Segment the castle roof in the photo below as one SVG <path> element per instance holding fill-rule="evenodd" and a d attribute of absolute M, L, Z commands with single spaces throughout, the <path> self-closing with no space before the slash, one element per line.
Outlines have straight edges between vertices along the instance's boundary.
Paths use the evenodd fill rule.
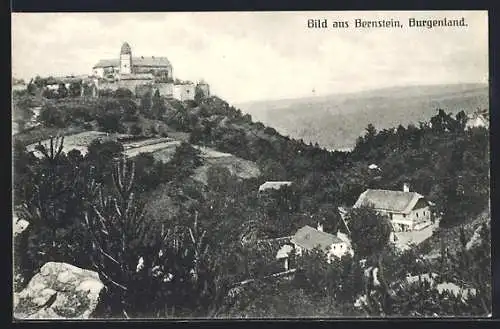
<path fill-rule="evenodd" d="M 171 67 L 171 64 L 167 57 L 161 57 L 151 56 L 149 57 L 142 56 L 138 57 L 132 57 L 132 67 Z M 100 61 L 92 68 L 120 67 L 120 63 L 119 59 L 105 59 Z"/>
<path fill-rule="evenodd" d="M 295 235 L 292 237 L 291 242 L 307 250 L 311 250 L 317 247 L 321 248 L 322 250 L 329 249 L 332 244 L 344 243 L 344 241 L 334 235 L 314 229 L 313 227 L 306 225 L 297 231 Z"/>
<path fill-rule="evenodd" d="M 356 208 L 369 206 L 373 206 L 373 209 L 396 213 L 402 213 L 406 214 L 410 213 L 420 199 L 425 198 L 418 193 L 414 192 L 394 191 L 390 190 L 368 189 L 360 195 L 360 196 L 353 207 Z"/>
<path fill-rule="evenodd" d="M 121 48 L 121 52 L 119 53 L 124 54 L 131 54 L 131 49 L 130 45 L 126 42 L 124 42 Z"/>

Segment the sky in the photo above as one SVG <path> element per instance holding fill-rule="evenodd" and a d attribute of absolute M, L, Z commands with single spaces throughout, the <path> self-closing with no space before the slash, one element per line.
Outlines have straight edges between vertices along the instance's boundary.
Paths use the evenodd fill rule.
<path fill-rule="evenodd" d="M 172 64 L 174 76 L 179 79 L 197 81 L 204 78 L 210 85 L 211 92 L 232 103 L 262 100 L 318 96 L 395 86 L 452 83 L 488 83 L 488 20 L 486 11 L 450 12 L 310 12 L 297 12 L 115 13 L 12 13 L 12 64 L 13 76 L 27 80 L 35 76 L 89 74 L 98 60 L 118 58 L 122 43 L 126 41 L 130 44 L 134 56 L 166 56 Z M 469 27 L 433 28 L 356 29 L 352 27 L 354 19 L 398 19 L 406 26 L 409 17 L 424 19 L 459 18 L 464 16 Z M 324 19 L 332 21 L 349 21 L 351 27 L 346 29 L 307 29 L 307 19 Z"/>

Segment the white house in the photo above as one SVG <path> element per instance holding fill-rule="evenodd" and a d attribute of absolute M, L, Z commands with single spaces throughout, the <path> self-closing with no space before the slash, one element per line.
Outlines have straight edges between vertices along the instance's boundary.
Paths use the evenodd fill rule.
<path fill-rule="evenodd" d="M 403 191 L 398 191 L 375 189 L 368 189 L 360 195 L 353 208 L 368 207 L 373 207 L 374 210 L 389 217 L 393 225 L 395 232 L 418 230 L 425 228 L 431 224 L 431 213 L 428 201 L 421 194 L 414 192 L 410 192 L 407 184 L 404 184 Z"/>
<path fill-rule="evenodd" d="M 278 260 L 283 260 L 284 264 L 284 269 L 287 270 L 289 269 L 289 256 L 293 249 L 293 246 L 286 244 L 282 246 L 277 253 L 276 258 Z"/>
<path fill-rule="evenodd" d="M 334 235 L 322 231 L 307 225 L 297 231 L 295 235 L 292 237 L 291 242 L 294 246 L 296 254 L 299 256 L 306 252 L 313 250 L 315 248 L 319 248 L 324 251 L 327 255 L 329 263 L 335 257 L 339 258 L 347 254 L 353 254 L 353 252 L 349 242 Z"/>

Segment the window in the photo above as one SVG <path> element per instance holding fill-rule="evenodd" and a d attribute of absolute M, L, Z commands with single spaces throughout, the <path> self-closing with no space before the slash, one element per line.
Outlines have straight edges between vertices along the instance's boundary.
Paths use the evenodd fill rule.
<path fill-rule="evenodd" d="M 418 212 L 416 212 L 416 218 L 420 217 L 418 216 Z"/>
<path fill-rule="evenodd" d="M 406 218 L 406 214 L 403 214 L 403 218 Z"/>

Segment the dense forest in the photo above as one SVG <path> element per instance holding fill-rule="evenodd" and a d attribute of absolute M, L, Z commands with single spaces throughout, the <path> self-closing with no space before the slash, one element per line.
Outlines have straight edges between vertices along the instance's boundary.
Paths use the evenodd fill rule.
<path fill-rule="evenodd" d="M 472 221 L 489 206 L 489 134 L 486 128 L 465 129 L 466 115 L 460 111 L 455 117 L 440 109 L 428 122 L 378 131 L 370 124 L 351 153 L 333 152 L 281 135 L 216 97 L 186 102 L 167 100 L 157 93 L 136 99 L 128 91 L 118 90 L 98 98 L 80 97 L 77 92 L 57 94 L 41 103 L 40 118 L 43 127 L 14 136 L 14 205 L 19 217 L 30 221 L 29 229 L 15 241 L 15 267 L 22 278 L 18 290 L 48 261 L 58 261 L 97 271 L 108 290 L 99 316 L 128 317 L 263 317 L 315 316 L 466 315 L 484 315 L 491 312 L 491 292 L 489 222 L 480 227 L 481 243 L 472 249 L 465 248 L 470 235 L 461 225 Z M 297 273 L 292 280 L 268 279 L 268 275 L 276 271 L 275 252 L 262 247 L 259 240 L 293 235 L 302 225 L 323 223 L 326 231 L 343 230 L 337 207 L 352 205 L 366 188 L 401 189 L 403 183 L 409 183 L 412 189 L 428 197 L 441 215 L 441 230 L 460 230 L 460 242 L 452 252 L 441 250 L 438 260 L 427 261 L 420 256 L 425 252 L 417 248 L 404 252 L 396 251 L 378 229 L 370 241 L 382 241 L 378 246 L 328 265 L 320 252 L 295 259 Z M 177 149 L 172 159 L 164 164 L 149 154 L 141 154 L 131 160 L 123 157 L 123 146 L 118 142 L 93 141 L 84 156 L 78 150 L 62 153 L 64 136 L 50 138 L 50 144 L 37 146 L 44 156 L 38 159 L 25 147 L 47 132 L 76 130 L 125 132 L 144 137 L 185 133 L 188 137 Z M 206 186 L 192 179 L 192 172 L 204 162 L 192 144 L 208 146 L 257 163 L 262 173 L 258 179 L 240 180 L 224 167 L 210 167 Z M 478 293 L 467 298 L 447 296 L 422 282 L 401 288 L 398 284 L 408 274 L 417 275 L 433 271 L 451 281 L 474 287 Z M 291 180 L 294 184 L 261 198 L 257 193 L 259 185 L 267 180 Z M 379 287 L 367 286 L 361 258 L 379 269 Z M 28 93 L 16 93 L 13 106 L 19 111 L 28 111 L 35 98 Z M 240 281 L 256 279 L 237 294 L 232 293 Z M 363 293 L 368 299 L 365 309 L 353 306 Z M 378 222 L 375 214 L 368 213 L 362 218 L 374 218 L 375 228 Z M 145 261 L 140 271 L 136 268 L 140 257 Z M 377 164 L 378 170 L 369 169 L 370 164 Z"/>

